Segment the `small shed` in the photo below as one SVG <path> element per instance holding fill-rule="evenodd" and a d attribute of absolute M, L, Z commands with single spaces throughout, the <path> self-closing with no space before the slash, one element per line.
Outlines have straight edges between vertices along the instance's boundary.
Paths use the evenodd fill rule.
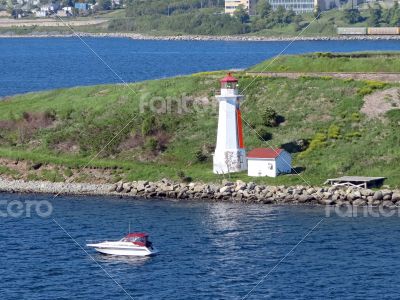
<path fill-rule="evenodd" d="M 292 159 L 290 153 L 280 148 L 276 149 L 270 148 L 256 148 L 248 152 L 247 156 L 248 168 L 248 176 L 258 177 L 262 176 L 275 177 L 281 174 L 287 173 L 291 173 L 292 167 Z"/>

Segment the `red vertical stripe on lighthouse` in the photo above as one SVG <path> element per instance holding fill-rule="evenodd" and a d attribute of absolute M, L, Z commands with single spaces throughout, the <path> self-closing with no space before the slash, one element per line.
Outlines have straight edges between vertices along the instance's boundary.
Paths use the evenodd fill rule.
<path fill-rule="evenodd" d="M 242 124 L 242 120 L 241 113 L 240 109 L 236 109 L 237 123 L 237 132 L 238 138 L 239 148 L 244 148 L 243 133 Z"/>

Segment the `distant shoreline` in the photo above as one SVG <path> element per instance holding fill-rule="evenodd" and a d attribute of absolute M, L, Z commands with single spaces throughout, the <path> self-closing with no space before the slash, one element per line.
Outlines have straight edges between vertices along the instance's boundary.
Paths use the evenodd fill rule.
<path fill-rule="evenodd" d="M 347 36 L 318 36 L 312 37 L 308 36 L 300 37 L 275 37 L 253 36 L 217 36 L 195 35 L 186 35 L 156 36 L 134 33 L 96 33 L 78 32 L 76 33 L 83 37 L 93 37 L 97 38 L 101 37 L 108 38 L 126 38 L 136 40 L 176 41 L 231 41 L 258 42 L 256 41 L 265 42 L 288 41 L 339 41 L 369 40 L 373 41 L 384 40 L 400 40 L 400 35 L 374 36 L 361 35 Z M 7 34 L 0 34 L 0 38 L 55 38 L 76 37 L 76 34 L 48 33 L 16 34 L 9 33 Z"/>

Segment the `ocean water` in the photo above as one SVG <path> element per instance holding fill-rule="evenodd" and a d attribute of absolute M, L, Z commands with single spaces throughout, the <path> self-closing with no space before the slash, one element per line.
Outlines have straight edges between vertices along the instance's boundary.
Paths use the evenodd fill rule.
<path fill-rule="evenodd" d="M 0 194 L 0 211 L 3 215 L 11 201 L 19 201 L 25 210 L 28 201 L 48 201 L 53 207 L 52 215 L 43 219 L 33 213 L 28 218 L 25 211 L 22 217 L 0 217 L 0 294 L 1 299 L 241 299 L 253 289 L 246 299 L 399 299 L 400 270 L 400 220 L 397 214 L 391 217 L 340 217 L 333 214 L 327 218 L 323 207 L 299 206 L 249 205 L 226 203 L 192 202 L 178 202 L 154 199 L 148 200 L 123 199 L 106 197 L 64 197 Z M 146 259 L 105 256 L 85 247 L 87 240 L 119 239 L 127 232 L 130 221 L 132 230 L 149 232 L 154 245 L 160 250 L 159 255 Z M 275 265 L 286 256 L 282 263 Z"/>
<path fill-rule="evenodd" d="M 120 38 L 84 38 L 85 42 L 93 49 L 91 50 L 76 38 L 24 38 L 12 39 L 0 38 L 0 97 L 28 92 L 67 87 L 108 83 L 119 83 L 123 80 L 129 82 L 160 78 L 211 70 L 246 68 L 276 55 L 288 46 L 289 42 L 234 42 L 212 41 L 142 41 Z M 298 41 L 290 45 L 284 53 L 289 54 L 322 51 L 342 52 L 376 50 L 400 50 L 400 41 Z M 99 59 L 101 58 L 108 66 Z"/>
<path fill-rule="evenodd" d="M 242 299 L 250 292 L 248 299 L 399 299 L 400 270 L 400 219 L 397 214 L 391 217 L 365 217 L 349 218 L 333 215 L 326 219 L 323 207 L 298 206 L 246 205 L 242 204 L 121 199 L 106 197 L 62 197 L 9 194 L 0 194 L 0 299 Z M 218 69 L 245 68 L 278 54 L 289 42 L 225 42 L 137 41 L 125 39 L 84 39 L 118 75 L 114 74 L 87 48 L 75 38 L 24 39 L 0 39 L 0 96 L 63 87 L 119 82 L 118 76 L 129 82 Z M 143 259 L 102 256 L 85 247 L 86 240 L 120 239 L 127 231 L 130 221 L 133 230 L 149 232 L 155 245 L 160 251 L 159 256 Z M 400 41 L 317 41 L 311 42 L 295 42 L 285 53 L 302 53 L 320 51 L 400 50 Z M 52 214 L 45 218 L 39 217 L 27 207 L 33 203 L 28 201 L 40 201 L 45 206 L 50 203 L 53 209 Z M 23 215 L 18 217 L 8 213 L 21 207 Z M 321 220 L 320 224 L 302 241 L 307 234 Z"/>

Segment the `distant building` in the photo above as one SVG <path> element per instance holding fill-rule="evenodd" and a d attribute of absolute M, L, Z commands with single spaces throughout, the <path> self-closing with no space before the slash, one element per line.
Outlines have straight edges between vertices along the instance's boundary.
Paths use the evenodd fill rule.
<path fill-rule="evenodd" d="M 45 17 L 48 15 L 48 11 L 45 11 L 39 10 L 34 12 L 35 16 L 36 17 L 40 18 Z"/>
<path fill-rule="evenodd" d="M 278 176 L 280 174 L 291 173 L 292 168 L 291 163 L 292 159 L 290 154 L 286 151 L 282 149 L 262 148 L 256 148 L 247 153 L 248 172 L 248 176 L 259 177 L 263 176 L 274 177 Z"/>
<path fill-rule="evenodd" d="M 75 9 L 87 11 L 85 10 L 88 10 L 88 6 L 87 3 L 85 3 L 75 2 L 75 6 L 74 4 Z"/>
<path fill-rule="evenodd" d="M 314 12 L 318 4 L 320 10 L 323 11 L 327 10 L 340 6 L 339 0 L 267 0 L 271 5 L 274 11 L 280 6 L 284 7 L 287 10 L 293 10 L 297 14 Z"/>
<path fill-rule="evenodd" d="M 35 14 L 36 17 L 40 18 L 45 17 L 52 14 L 58 12 L 56 11 L 60 8 L 60 4 L 56 3 L 51 3 L 53 4 L 47 4 L 40 7 L 40 11 L 36 11 Z"/>
<path fill-rule="evenodd" d="M 280 6 L 284 7 L 287 10 L 293 10 L 296 14 L 300 13 L 313 12 L 315 8 L 318 3 L 318 0 L 268 0 L 272 7 L 274 11 L 275 10 Z"/>
<path fill-rule="evenodd" d="M 233 15 L 235 11 L 235 9 L 236 11 L 241 4 L 244 8 L 249 14 L 250 15 L 254 15 L 255 13 L 256 0 L 225 0 L 225 13 Z"/>

